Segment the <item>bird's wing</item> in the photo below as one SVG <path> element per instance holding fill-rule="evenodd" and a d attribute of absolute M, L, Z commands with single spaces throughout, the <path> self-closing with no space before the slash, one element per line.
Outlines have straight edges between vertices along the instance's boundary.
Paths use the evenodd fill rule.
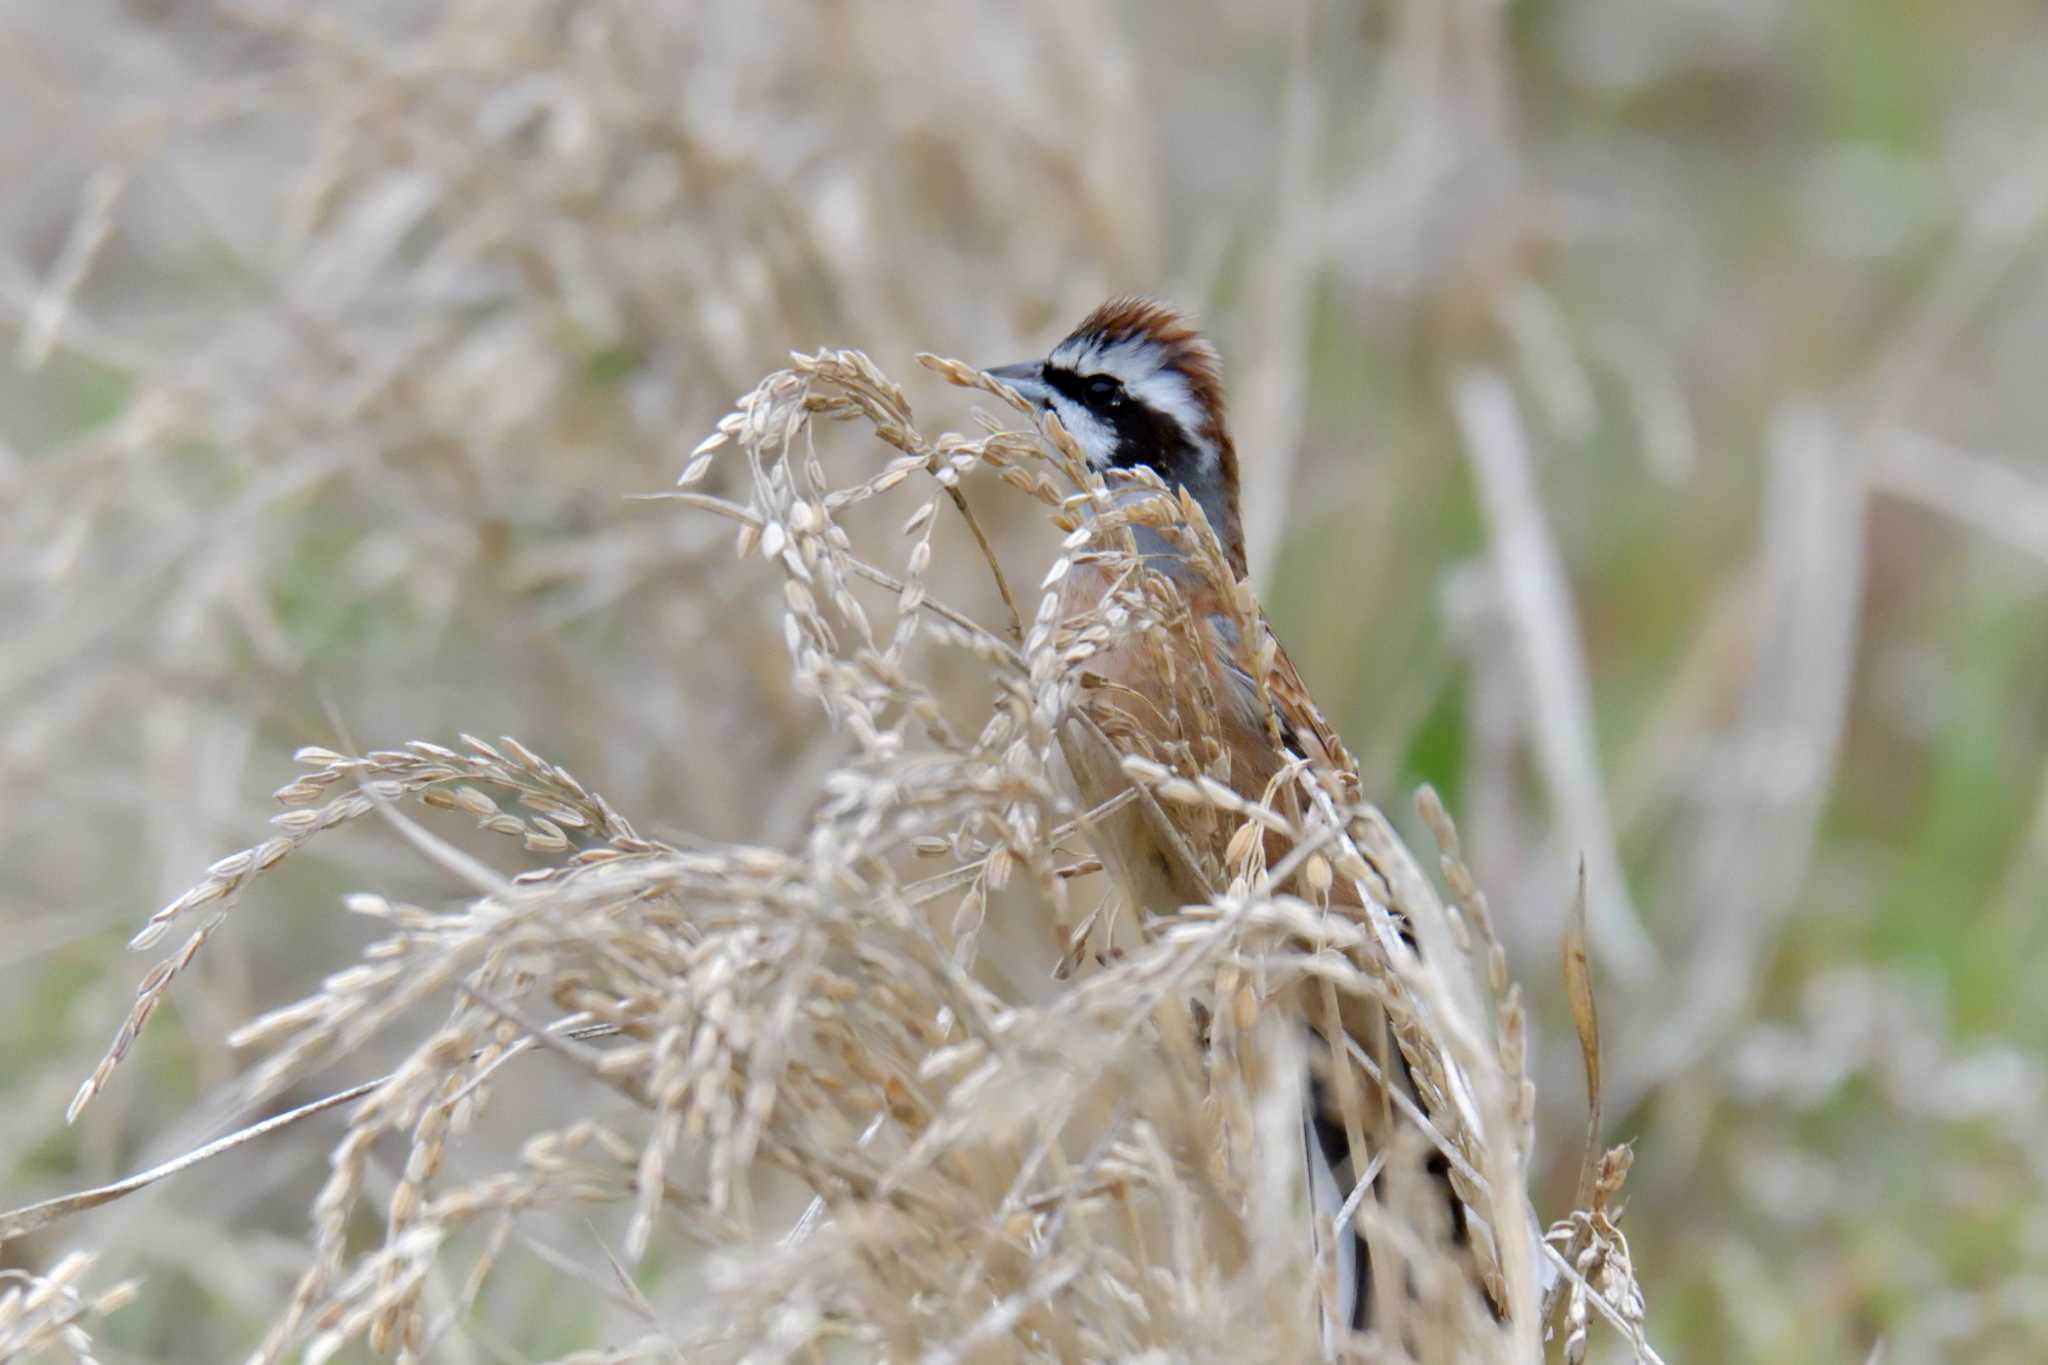
<path fill-rule="evenodd" d="M 1290 657 L 1276 639 L 1263 691 L 1234 650 L 1218 650 L 1225 680 L 1250 712 L 1264 723 L 1268 714 L 1273 731 L 1290 759 L 1307 759 L 1312 772 L 1342 809 L 1356 803 L 1361 797 L 1361 781 L 1355 760 L 1314 702 Z M 1259 628 L 1271 632 L 1262 617 Z"/>

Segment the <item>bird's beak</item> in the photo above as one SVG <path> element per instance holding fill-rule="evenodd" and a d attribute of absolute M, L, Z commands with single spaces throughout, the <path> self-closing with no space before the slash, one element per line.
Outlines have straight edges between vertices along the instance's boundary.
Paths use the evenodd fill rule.
<path fill-rule="evenodd" d="M 1001 381 L 1015 390 L 1036 409 L 1043 411 L 1050 406 L 1052 390 L 1044 380 L 1042 362 L 1029 361 L 985 370 L 986 375 Z"/>

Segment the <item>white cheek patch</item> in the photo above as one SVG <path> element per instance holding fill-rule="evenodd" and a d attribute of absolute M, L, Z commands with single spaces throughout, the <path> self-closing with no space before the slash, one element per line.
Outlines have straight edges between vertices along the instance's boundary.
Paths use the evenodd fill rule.
<path fill-rule="evenodd" d="M 1090 465 L 1099 470 L 1106 470 L 1113 465 L 1118 442 L 1115 431 L 1080 404 L 1056 392 L 1051 399 L 1054 410 Z"/>

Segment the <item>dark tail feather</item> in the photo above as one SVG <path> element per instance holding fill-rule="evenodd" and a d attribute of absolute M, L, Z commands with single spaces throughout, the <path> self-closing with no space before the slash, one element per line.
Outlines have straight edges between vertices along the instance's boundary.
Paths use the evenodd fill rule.
<path fill-rule="evenodd" d="M 1320 1079 L 1311 1078 L 1304 1127 L 1304 1142 L 1316 1235 L 1313 1244 L 1319 1252 L 1356 1181 L 1348 1138 Z M 1326 1343 L 1338 1329 L 1361 1331 L 1370 1326 L 1372 1269 L 1365 1240 L 1349 1227 L 1337 1232 L 1331 1258 L 1336 1270 L 1336 1300 L 1333 1312 L 1326 1314 L 1325 1333 Z"/>
<path fill-rule="evenodd" d="M 1304 1126 L 1304 1143 L 1316 1229 L 1314 1245 L 1319 1251 L 1358 1179 L 1343 1121 L 1322 1078 L 1310 1077 Z M 1364 1331 L 1372 1327 L 1373 1271 L 1366 1240 L 1350 1226 L 1337 1233 L 1331 1256 L 1337 1272 L 1335 1311 L 1325 1319 L 1326 1342 L 1339 1330 Z M 1470 1240 L 1468 1213 L 1451 1182 L 1449 1159 L 1442 1151 L 1431 1151 L 1423 1169 L 1440 1185 L 1449 1210 L 1452 1243 L 1464 1247 Z M 1406 1060 L 1397 1054 L 1402 1083 L 1414 1094 Z M 1387 1171 L 1383 1168 L 1371 1194 L 1382 1199 Z M 1498 1318 L 1499 1310 L 1482 1288 L 1481 1292 Z"/>

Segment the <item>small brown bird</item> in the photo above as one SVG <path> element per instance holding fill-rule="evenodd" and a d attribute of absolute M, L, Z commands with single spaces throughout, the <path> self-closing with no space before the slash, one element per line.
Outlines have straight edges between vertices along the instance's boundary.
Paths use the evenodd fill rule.
<path fill-rule="evenodd" d="M 1079 555 L 1062 584 L 1067 619 L 1087 617 L 1115 595 L 1130 595 L 1179 618 L 1184 630 L 1097 630 L 1079 703 L 1061 730 L 1062 747 L 1084 808 L 1097 807 L 1128 789 L 1122 755 L 1168 756 L 1172 767 L 1216 777 L 1249 803 L 1270 800 L 1296 817 L 1302 763 L 1341 808 L 1358 800 L 1357 766 L 1316 706 L 1246 590 L 1237 459 L 1227 426 L 1218 354 L 1185 316 L 1161 301 L 1121 296 L 1095 310 L 1043 360 L 989 370 L 1042 413 L 1056 414 L 1089 464 L 1109 479 L 1119 501 L 1159 497 L 1114 472 L 1147 469 L 1192 501 L 1216 539 L 1205 557 L 1199 532 L 1138 524 L 1131 531 L 1142 574 L 1125 555 Z M 1162 829 L 1160 807 L 1127 803 L 1093 828 L 1099 853 L 1141 913 L 1169 913 L 1210 899 L 1249 850 L 1236 822 L 1191 816 Z M 1353 1125 L 1365 1114 L 1370 1124 L 1361 1153 L 1337 1103 L 1330 1049 L 1319 1033 L 1303 1145 L 1321 1242 L 1357 1179 L 1353 1168 L 1389 1143 L 1390 1112 L 1357 1072 L 1346 1076 Z M 1372 1271 L 1365 1241 L 1354 1232 L 1334 1239 L 1336 1298 L 1325 1306 L 1326 1329 L 1366 1327 L 1372 1317 Z M 1385 1028 L 1376 1005 L 1353 999 L 1342 1004 L 1339 1028 L 1385 1055 Z M 1357 892 L 1325 871 L 1317 888 L 1336 912 L 1360 916 Z M 1444 1235 L 1466 1241 L 1465 1211 L 1445 1183 L 1449 1212 Z M 1281 862 L 1290 847 L 1284 836 L 1269 833 L 1261 850 L 1268 868 Z"/>

